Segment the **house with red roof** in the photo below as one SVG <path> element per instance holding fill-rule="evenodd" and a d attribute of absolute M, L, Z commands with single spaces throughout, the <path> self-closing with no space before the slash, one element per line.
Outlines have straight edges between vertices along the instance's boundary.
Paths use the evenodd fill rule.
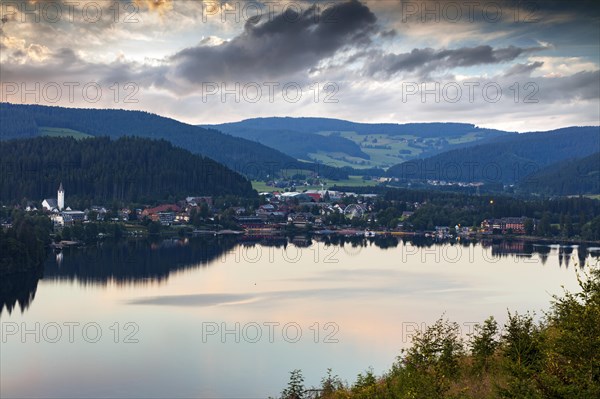
<path fill-rule="evenodd" d="M 181 212 L 181 208 L 178 205 L 174 204 L 164 204 L 153 208 L 148 208 L 143 210 L 141 215 L 143 216 L 141 217 L 148 217 L 159 213 L 168 212 Z"/>

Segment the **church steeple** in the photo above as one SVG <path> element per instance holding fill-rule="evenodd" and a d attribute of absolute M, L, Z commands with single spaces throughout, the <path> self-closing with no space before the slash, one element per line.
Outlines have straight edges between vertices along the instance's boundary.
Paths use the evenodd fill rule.
<path fill-rule="evenodd" d="M 64 191 L 63 186 L 61 181 L 59 188 L 58 187 L 57 200 L 57 205 L 59 210 L 63 210 L 64 208 Z"/>

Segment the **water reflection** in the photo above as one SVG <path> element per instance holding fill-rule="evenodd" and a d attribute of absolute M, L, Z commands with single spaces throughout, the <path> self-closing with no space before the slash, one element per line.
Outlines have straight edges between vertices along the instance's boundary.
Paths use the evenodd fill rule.
<path fill-rule="evenodd" d="M 15 331 L 2 346 L 2 392 L 9 397 L 266 397 L 276 395 L 287 382 L 290 369 L 303 369 L 307 385 L 316 385 L 329 366 L 344 379 L 352 380 L 371 365 L 378 375 L 389 368 L 400 350 L 408 345 L 413 330 L 432 323 L 443 314 L 464 326 L 467 334 L 471 325 L 493 315 L 502 325 L 507 310 L 521 311 L 546 309 L 554 294 L 577 290 L 576 270 L 584 257 L 587 264 L 594 264 L 599 248 L 565 247 L 514 241 L 467 241 L 437 242 L 431 240 L 382 237 L 299 236 L 292 238 L 260 236 L 230 239 L 209 236 L 205 238 L 123 242 L 66 251 L 49 256 L 43 276 L 0 278 L 3 308 L 2 323 Z M 98 343 L 83 333 L 84 326 L 96 324 L 103 333 Z M 125 343 L 126 325 L 139 326 L 136 344 Z M 283 333 L 292 324 L 303 333 L 289 336 Z M 64 326 L 78 324 L 73 341 Z M 56 342 L 52 333 L 58 324 L 62 329 L 61 339 Z M 252 332 L 257 325 L 263 328 L 258 342 Z M 32 332 L 39 324 L 39 344 Z M 545 267 L 540 260 L 543 255 L 549 260 Z M 275 325 L 273 335 L 265 328 Z M 208 327 L 216 334 L 206 334 Z"/>
<path fill-rule="evenodd" d="M 235 240 L 224 237 L 214 238 L 197 238 L 171 239 L 156 241 L 134 240 L 115 243 L 105 242 L 100 245 L 82 248 L 72 248 L 64 250 L 61 254 L 62 258 L 50 256 L 44 266 L 44 279 L 76 281 L 82 284 L 107 284 L 108 282 L 125 285 L 151 282 L 161 282 L 168 278 L 168 274 L 193 267 L 206 267 L 210 262 L 231 249 L 237 244 Z"/>
<path fill-rule="evenodd" d="M 18 304 L 22 312 L 26 311 L 34 298 L 39 280 L 67 281 L 85 285 L 104 285 L 111 283 L 118 285 L 135 285 L 164 282 L 172 273 L 188 269 L 206 267 L 212 262 L 238 246 L 245 248 L 259 246 L 285 249 L 290 245 L 300 248 L 309 248 L 317 242 L 338 247 L 350 256 L 358 256 L 365 247 L 372 246 L 385 250 L 396 248 L 405 242 L 416 248 L 428 248 L 441 245 L 448 245 L 470 248 L 478 244 L 495 258 L 513 257 L 524 258 L 538 257 L 542 264 L 546 264 L 550 255 L 557 256 L 559 267 L 570 268 L 574 253 L 577 257 L 575 264 L 583 268 L 588 257 L 600 258 L 600 248 L 583 245 L 561 245 L 514 240 L 468 240 L 441 242 L 422 237 L 400 238 L 392 236 L 379 236 L 373 237 L 329 235 L 325 236 L 298 236 L 290 238 L 279 236 L 210 237 L 180 238 L 154 241 L 136 240 L 117 242 L 107 242 L 94 246 L 82 248 L 68 248 L 57 254 L 50 254 L 41 272 L 3 276 L 0 282 L 0 316 L 5 309 L 10 314 Z M 232 298 L 203 298 L 209 302 L 228 302 Z"/>
<path fill-rule="evenodd" d="M 1 315 L 5 308 L 9 315 L 18 306 L 22 313 L 26 311 L 35 297 L 39 279 L 41 278 L 41 272 L 35 272 L 33 273 L 22 273 L 14 274 L 0 278 L 0 313 Z"/>

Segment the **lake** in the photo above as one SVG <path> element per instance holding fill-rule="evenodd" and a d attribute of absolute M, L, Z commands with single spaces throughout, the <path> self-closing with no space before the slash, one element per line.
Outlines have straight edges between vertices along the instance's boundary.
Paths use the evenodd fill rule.
<path fill-rule="evenodd" d="M 577 290 L 577 271 L 581 272 L 583 263 L 597 264 L 600 249 L 506 241 L 437 243 L 426 241 L 403 241 L 388 237 L 346 239 L 342 238 L 253 239 L 239 240 L 218 237 L 150 241 L 138 240 L 68 250 L 50 255 L 41 275 L 20 275 L 2 279 L 0 286 L 2 337 L 0 356 L 0 397 L 56 398 L 126 397 L 264 398 L 278 395 L 287 383 L 290 370 L 302 369 L 306 385 L 317 385 L 329 367 L 344 380 L 353 382 L 357 374 L 371 367 L 378 375 L 390 367 L 402 348 L 409 345 L 411 335 L 442 317 L 458 322 L 466 335 L 474 324 L 492 315 L 504 323 L 508 311 L 547 310 L 553 294 L 562 294 L 562 288 Z"/>

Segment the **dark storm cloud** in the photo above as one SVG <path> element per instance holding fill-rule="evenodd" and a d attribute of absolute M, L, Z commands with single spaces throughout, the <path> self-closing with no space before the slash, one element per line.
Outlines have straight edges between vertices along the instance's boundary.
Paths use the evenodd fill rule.
<path fill-rule="evenodd" d="M 213 79 L 271 78 L 309 69 L 349 45 L 365 45 L 369 43 L 371 34 L 375 33 L 377 18 L 368 8 L 357 1 L 351 1 L 334 5 L 317 17 L 317 8 L 313 6 L 301 13 L 289 12 L 272 17 L 269 21 L 256 25 L 250 21 L 245 25 L 243 33 L 229 41 L 217 46 L 198 46 L 182 50 L 169 59 L 174 65 L 174 74 L 178 77 L 193 83 L 207 81 Z"/>
<path fill-rule="evenodd" d="M 408 53 L 396 54 L 392 53 L 384 54 L 380 53 L 379 56 L 372 57 L 366 68 L 366 73 L 371 76 L 381 75 L 385 77 L 392 76 L 399 72 L 416 72 L 424 76 L 436 70 L 446 70 L 459 67 L 467 67 L 486 64 L 496 64 L 511 61 L 523 54 L 543 50 L 543 47 L 523 48 L 512 46 L 504 48 L 495 49 L 488 45 L 473 47 L 466 47 L 450 50 L 435 50 L 430 48 L 420 49 L 414 49 Z"/>

